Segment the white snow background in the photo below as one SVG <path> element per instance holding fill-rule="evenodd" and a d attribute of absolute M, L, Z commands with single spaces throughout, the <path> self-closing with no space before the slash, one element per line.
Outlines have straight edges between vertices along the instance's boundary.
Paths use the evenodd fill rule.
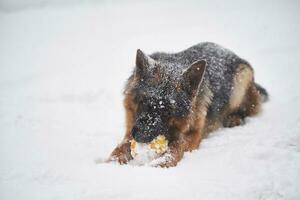
<path fill-rule="evenodd" d="M 300 24 L 300 1 L 259 0 L 245 1 L 110 1 L 90 1 L 86 3 L 65 1 L 60 5 L 59 1 L 13 1 L 3 0 L 0 4 L 0 181 L 0 200 L 129 200 L 193 199 L 212 200 L 300 200 Z M 252 64 L 255 70 L 256 80 L 270 92 L 270 101 L 263 106 L 263 111 L 259 116 L 247 119 L 247 125 L 230 129 L 222 129 L 213 133 L 201 143 L 200 149 L 191 153 L 187 153 L 177 167 L 168 169 L 111 164 L 95 164 L 94 160 L 98 158 L 106 158 L 123 137 L 124 131 L 124 112 L 122 106 L 122 92 L 124 84 L 133 69 L 136 49 L 140 48 L 147 53 L 158 51 L 175 52 L 183 50 L 201 41 L 210 41 L 218 43 L 232 50 Z"/>

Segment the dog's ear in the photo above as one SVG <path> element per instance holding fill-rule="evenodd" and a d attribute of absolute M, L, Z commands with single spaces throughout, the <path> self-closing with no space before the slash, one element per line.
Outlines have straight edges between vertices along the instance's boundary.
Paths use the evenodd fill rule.
<path fill-rule="evenodd" d="M 141 77 L 146 73 L 148 68 L 152 66 L 150 65 L 154 65 L 154 60 L 145 54 L 139 49 L 138 48 L 136 55 L 136 63 L 135 76 L 137 77 Z"/>
<path fill-rule="evenodd" d="M 206 69 L 206 61 L 204 60 L 199 60 L 191 64 L 183 74 L 183 77 L 185 88 L 188 92 L 192 95 L 196 94 L 201 83 L 203 79 Z"/>

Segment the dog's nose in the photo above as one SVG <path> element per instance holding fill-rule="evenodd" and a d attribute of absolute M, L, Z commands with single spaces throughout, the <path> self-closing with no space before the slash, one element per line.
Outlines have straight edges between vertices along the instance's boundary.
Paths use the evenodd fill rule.
<path fill-rule="evenodd" d="M 142 131 L 138 130 L 138 128 L 137 127 L 133 127 L 132 132 L 131 131 L 132 136 L 134 139 L 136 141 L 140 143 L 146 143 L 151 142 L 154 138 L 155 137 L 151 135 L 153 134 L 148 134 Z"/>

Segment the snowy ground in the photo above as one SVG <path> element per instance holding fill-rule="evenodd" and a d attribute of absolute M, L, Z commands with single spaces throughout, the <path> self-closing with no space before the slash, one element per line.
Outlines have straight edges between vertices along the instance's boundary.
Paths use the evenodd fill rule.
<path fill-rule="evenodd" d="M 300 200 L 300 36 L 300 3 L 296 1 L 226 1 L 226 5 L 220 1 L 203 1 L 168 2 L 158 1 L 149 3 L 134 1 L 113 3 L 81 4 L 57 6 L 35 7 L 10 11 L 3 9 L 0 14 L 0 200 L 47 200 L 51 199 L 68 200 L 108 200 L 162 199 L 249 200 Z M 199 150 L 186 155 L 176 168 L 166 169 L 144 167 L 122 166 L 111 164 L 95 165 L 94 159 L 107 157 L 115 145 L 121 140 L 124 130 L 124 113 L 122 107 L 122 86 L 133 68 L 136 49 L 140 48 L 149 53 L 157 50 L 172 52 L 182 50 L 201 41 L 213 41 L 231 49 L 251 62 L 256 71 L 256 81 L 268 89 L 272 100 L 265 104 L 262 115 L 247 120 L 247 124 L 241 127 L 219 130 L 203 141 Z"/>

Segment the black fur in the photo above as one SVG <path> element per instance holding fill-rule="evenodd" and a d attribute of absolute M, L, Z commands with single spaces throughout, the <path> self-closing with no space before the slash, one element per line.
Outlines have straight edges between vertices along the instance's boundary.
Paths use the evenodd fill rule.
<path fill-rule="evenodd" d="M 135 78 L 138 80 L 131 90 L 135 95 L 135 101 L 138 106 L 134 127 L 132 130 L 132 136 L 139 142 L 149 142 L 159 134 L 164 134 L 168 137 L 170 134 L 167 123 L 170 118 L 175 117 L 179 118 L 187 116 L 191 111 L 192 95 L 196 93 L 201 94 L 200 90 L 204 90 L 206 86 L 213 94 L 208 109 L 207 116 L 217 116 L 229 102 L 233 84 L 233 79 L 236 70 L 239 64 L 250 64 L 231 51 L 213 43 L 205 42 L 196 45 L 178 53 L 163 53 L 159 52 L 146 56 L 142 51 L 138 50 L 135 70 L 134 75 L 130 77 L 129 83 Z M 200 74 L 199 77 L 191 74 L 193 76 L 186 76 L 184 75 L 191 67 L 196 61 L 202 61 L 206 66 L 205 73 Z M 193 86 L 201 83 L 201 87 L 197 87 Z M 192 77 L 192 79 L 188 79 L 185 77 Z"/>

